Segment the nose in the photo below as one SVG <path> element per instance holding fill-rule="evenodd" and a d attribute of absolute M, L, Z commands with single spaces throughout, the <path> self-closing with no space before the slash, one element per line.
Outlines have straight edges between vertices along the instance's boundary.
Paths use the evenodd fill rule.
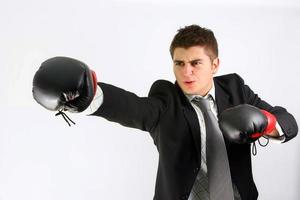
<path fill-rule="evenodd" d="M 191 63 L 189 63 L 185 64 L 185 66 L 183 68 L 183 74 L 186 76 L 192 75 L 193 73 L 193 67 L 189 64 Z"/>

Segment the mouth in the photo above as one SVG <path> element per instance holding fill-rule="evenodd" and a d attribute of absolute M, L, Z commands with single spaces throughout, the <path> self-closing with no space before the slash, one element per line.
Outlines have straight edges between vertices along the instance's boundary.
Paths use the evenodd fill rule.
<path fill-rule="evenodd" d="M 184 81 L 184 84 L 190 85 L 191 84 L 195 82 L 196 81 Z"/>
<path fill-rule="evenodd" d="M 184 85 L 189 87 L 192 86 L 195 81 L 184 81 L 184 83 L 183 81 Z"/>

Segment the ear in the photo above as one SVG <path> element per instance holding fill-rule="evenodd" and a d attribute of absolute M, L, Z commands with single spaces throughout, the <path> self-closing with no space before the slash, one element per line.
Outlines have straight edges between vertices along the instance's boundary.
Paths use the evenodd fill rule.
<path fill-rule="evenodd" d="M 218 57 L 214 59 L 212 64 L 212 68 L 213 74 L 216 74 L 219 68 L 220 61 Z"/>

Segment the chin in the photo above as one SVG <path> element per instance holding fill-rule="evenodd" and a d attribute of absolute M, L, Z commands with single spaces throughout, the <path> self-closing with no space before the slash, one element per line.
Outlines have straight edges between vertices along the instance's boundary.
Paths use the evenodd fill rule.
<path fill-rule="evenodd" d="M 187 87 L 185 86 L 179 85 L 184 94 L 191 95 L 195 95 L 196 93 L 196 92 L 195 88 L 191 87 Z"/>
<path fill-rule="evenodd" d="M 184 89 L 181 90 L 185 93 L 184 94 L 190 95 L 194 95 L 197 93 L 193 90 L 187 89 L 182 90 Z"/>

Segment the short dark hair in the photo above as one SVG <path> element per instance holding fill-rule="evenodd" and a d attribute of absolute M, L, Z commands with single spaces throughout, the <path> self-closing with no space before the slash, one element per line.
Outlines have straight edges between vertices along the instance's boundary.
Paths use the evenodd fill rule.
<path fill-rule="evenodd" d="M 185 26 L 184 28 L 180 28 L 177 33 L 174 37 L 169 48 L 172 59 L 174 52 L 175 48 L 179 47 L 188 48 L 194 46 L 203 46 L 208 56 L 210 57 L 211 61 L 216 58 L 218 57 L 218 44 L 213 32 L 209 29 L 198 26 L 193 24 L 194 25 Z"/>

